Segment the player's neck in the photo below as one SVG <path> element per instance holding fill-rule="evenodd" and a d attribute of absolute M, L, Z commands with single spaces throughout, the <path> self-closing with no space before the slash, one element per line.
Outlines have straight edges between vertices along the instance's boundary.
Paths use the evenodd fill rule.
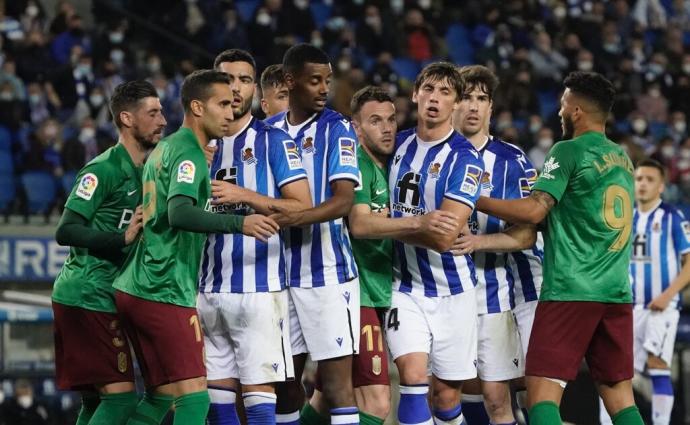
<path fill-rule="evenodd" d="M 487 144 L 489 140 L 489 134 L 484 132 L 479 132 L 472 135 L 467 136 L 462 133 L 478 151 L 484 148 Z"/>
<path fill-rule="evenodd" d="M 202 150 L 207 146 L 209 142 L 209 138 L 203 130 L 198 122 L 185 116 L 182 125 L 183 128 L 187 128 L 191 130 L 197 139 L 199 145 Z"/>
<path fill-rule="evenodd" d="M 123 145 L 130 157 L 135 166 L 142 166 L 147 155 L 149 151 L 139 143 L 132 137 L 127 134 L 120 133 L 119 142 Z"/>
<path fill-rule="evenodd" d="M 453 129 L 450 119 L 446 122 L 441 123 L 434 125 L 426 121 L 419 120 L 417 125 L 416 132 L 417 135 L 421 140 L 429 142 L 432 141 L 437 141 L 447 136 Z"/>
<path fill-rule="evenodd" d="M 307 120 L 314 115 L 315 111 L 307 110 L 301 108 L 290 104 L 290 108 L 287 114 L 287 120 L 289 124 L 293 126 L 297 126 L 303 123 Z"/>
<path fill-rule="evenodd" d="M 588 132 L 594 132 L 605 133 L 605 124 L 585 122 L 578 126 L 576 124 L 573 134 L 573 138 L 576 138 Z"/>
<path fill-rule="evenodd" d="M 372 150 L 364 143 L 360 143 L 360 147 L 363 149 L 376 165 L 380 168 L 385 168 L 385 164 L 387 163 L 388 159 L 388 155 L 383 155 L 376 153 Z"/>
<path fill-rule="evenodd" d="M 647 213 L 651 211 L 657 207 L 662 201 L 661 198 L 656 198 L 645 202 L 643 201 L 637 201 L 637 209 L 642 213 Z"/>
<path fill-rule="evenodd" d="M 248 111 L 244 116 L 236 120 L 234 120 L 230 123 L 229 128 L 228 136 L 232 137 L 236 135 L 242 131 L 248 125 L 252 118 L 252 114 Z"/>

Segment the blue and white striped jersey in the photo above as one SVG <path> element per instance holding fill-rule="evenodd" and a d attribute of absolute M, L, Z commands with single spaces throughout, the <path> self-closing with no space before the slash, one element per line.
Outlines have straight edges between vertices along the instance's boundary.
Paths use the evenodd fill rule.
<path fill-rule="evenodd" d="M 478 153 L 467 139 L 453 130 L 441 140 L 429 142 L 419 140 L 414 128 L 398 133 L 396 140 L 396 147 L 389 165 L 389 180 L 391 212 L 392 217 L 401 217 L 424 214 L 439 209 L 445 198 L 465 204 L 473 209 L 478 198 L 483 165 Z M 430 297 L 454 295 L 474 287 L 477 281 L 471 256 L 454 256 L 449 252 L 441 253 L 395 241 L 394 276 L 393 288 L 401 292 Z"/>
<path fill-rule="evenodd" d="M 541 276 L 541 260 L 536 256 L 518 252 L 513 254 L 485 252 L 477 252 L 473 255 L 477 276 L 477 298 L 479 314 L 496 313 L 511 310 L 515 305 L 516 281 L 520 280 L 522 292 L 530 286 L 534 289 L 534 277 L 532 267 L 536 267 Z M 481 196 L 502 199 L 519 199 L 530 195 L 531 186 L 536 179 L 536 171 L 523 152 L 518 147 L 490 136 L 486 143 L 479 152 L 484 163 L 484 173 L 481 180 L 480 189 Z M 507 224 L 501 219 L 474 210 L 470 220 L 470 229 L 477 234 L 489 234 L 502 232 Z M 529 257 L 536 257 L 538 264 L 530 264 Z M 518 263 L 513 259 L 513 255 L 517 257 Z M 533 249 L 527 251 L 532 254 Z"/>
<path fill-rule="evenodd" d="M 232 137 L 226 137 L 217 141 L 217 150 L 210 168 L 211 179 L 224 180 L 266 196 L 279 199 L 281 188 L 285 185 L 307 177 L 302 165 L 296 144 L 285 132 L 268 125 L 253 117 L 245 128 Z M 280 291 L 285 288 L 287 281 L 284 246 L 280 235 L 274 235 L 268 239 L 268 243 L 239 233 L 235 234 L 209 234 L 202 254 L 199 288 L 200 292 L 221 292 L 244 293 Z M 255 213 L 248 204 L 241 203 L 211 206 L 214 213 L 247 215 Z"/>
<path fill-rule="evenodd" d="M 327 108 L 298 126 L 290 126 L 287 121 L 287 111 L 269 118 L 266 122 L 287 131 L 296 142 L 308 177 L 312 198 L 316 206 L 332 198 L 331 183 L 338 180 L 350 180 L 359 185 L 359 174 L 356 155 L 357 139 L 349 120 L 339 113 Z M 338 219 L 302 228 L 290 228 L 285 231 L 287 260 L 289 277 L 289 286 L 306 288 L 345 283 L 357 277 L 357 271 L 347 230 L 342 217 Z"/>
<path fill-rule="evenodd" d="M 634 212 L 632 254 L 630 269 L 633 287 L 633 301 L 636 307 L 646 307 L 650 302 L 667 288 L 680 271 L 682 255 L 690 252 L 690 224 L 684 217 L 682 213 L 673 206 L 660 202 L 658 206 L 645 214 L 636 208 Z M 670 306 L 679 307 L 679 296 L 677 295 L 673 300 Z"/>

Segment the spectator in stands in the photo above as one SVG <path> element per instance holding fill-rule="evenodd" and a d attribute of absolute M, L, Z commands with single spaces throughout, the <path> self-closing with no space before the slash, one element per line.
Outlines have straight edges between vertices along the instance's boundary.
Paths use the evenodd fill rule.
<path fill-rule="evenodd" d="M 363 16 L 359 19 L 356 29 L 356 36 L 357 44 L 362 47 L 365 53 L 374 58 L 383 52 L 394 52 L 396 47 L 393 29 L 388 19 L 384 19 L 378 6 L 374 4 L 368 4 L 365 9 Z"/>
<path fill-rule="evenodd" d="M 660 162 L 667 169 L 667 178 L 670 183 L 677 183 L 679 178 L 678 163 L 679 159 L 678 156 L 679 148 L 678 150 L 677 145 L 672 138 L 667 136 L 660 140 L 651 156 L 654 159 Z"/>
<path fill-rule="evenodd" d="M 53 119 L 48 119 L 41 124 L 29 137 L 29 141 L 28 148 L 24 157 L 24 169 L 27 171 L 45 171 L 57 177 L 62 176 L 62 162 L 60 154 L 63 145 L 62 130 L 58 122 Z"/>
<path fill-rule="evenodd" d="M 25 43 L 15 53 L 17 65 L 17 75 L 25 81 L 47 81 L 49 75 L 54 69 L 54 63 L 51 52 L 44 33 L 40 30 L 35 29 L 29 32 Z"/>
<path fill-rule="evenodd" d="M 551 129 L 547 127 L 543 127 L 536 133 L 536 140 L 533 148 L 529 150 L 528 156 L 535 168 L 540 171 L 543 167 L 544 162 L 547 155 L 554 142 L 553 133 Z"/>
<path fill-rule="evenodd" d="M 31 383 L 25 379 L 18 379 L 15 384 L 15 394 L 13 398 L 8 401 L 4 409 L 5 419 L 8 424 L 17 425 L 46 425 L 51 424 L 48 409 L 36 401 Z"/>
<path fill-rule="evenodd" d="M 630 125 L 630 131 L 631 141 L 645 152 L 650 153 L 653 151 L 654 147 L 653 143 L 654 141 L 650 132 L 648 121 L 642 113 L 638 111 L 634 111 L 628 118 Z"/>
<path fill-rule="evenodd" d="M 65 118 L 70 116 L 77 104 L 79 100 L 84 98 L 88 95 L 95 80 L 91 57 L 84 53 L 80 46 L 73 46 L 70 63 L 57 69 L 52 78 L 52 82 L 63 109 L 66 113 Z"/>
<path fill-rule="evenodd" d="M 425 21 L 425 17 L 420 9 L 413 7 L 408 10 L 405 15 L 402 31 L 404 37 L 402 41 L 404 47 L 400 50 L 404 52 L 406 56 L 414 60 L 421 62 L 427 61 L 438 55 L 439 51 L 435 48 L 440 45 L 440 40 L 436 36 L 435 29 Z"/>
<path fill-rule="evenodd" d="M 552 43 L 550 35 L 544 31 L 537 31 L 534 36 L 534 46 L 529 52 L 529 59 L 533 67 L 535 76 L 540 84 L 550 89 L 556 87 L 562 83 L 563 78 L 563 74 L 567 69 L 569 64 L 566 58 L 552 47 Z"/>
<path fill-rule="evenodd" d="M 513 75 L 506 75 L 506 78 L 501 78 L 501 81 L 507 82 L 500 85 L 498 89 L 499 94 L 497 95 L 498 99 L 497 103 L 501 106 L 508 108 L 516 116 L 525 119 L 531 115 L 539 112 L 539 100 L 536 94 L 536 88 L 532 82 L 532 76 L 528 70 L 522 70 Z"/>
<path fill-rule="evenodd" d="M 668 118 L 668 100 L 662 96 L 661 88 L 659 82 L 653 82 L 648 85 L 644 94 L 640 95 L 637 99 L 637 109 L 648 122 L 661 123 L 667 122 Z"/>
<path fill-rule="evenodd" d="M 16 65 L 14 60 L 8 59 L 2 65 L 0 69 L 0 85 L 9 84 L 12 90 L 14 99 L 23 100 L 25 99 L 25 88 L 24 83 L 16 74 Z"/>
<path fill-rule="evenodd" d="M 224 18 L 215 23 L 210 42 L 211 51 L 221 51 L 231 45 L 235 48 L 249 50 L 250 46 L 249 38 L 245 28 L 240 21 L 237 11 L 233 9 L 229 9 L 222 13 Z"/>
<path fill-rule="evenodd" d="M 27 86 L 29 119 L 32 124 L 36 125 L 44 121 L 55 114 L 56 111 L 60 106 L 59 102 L 55 96 L 49 96 L 44 88 L 48 84 L 46 83 L 42 84 L 37 82 L 32 82 Z"/>
<path fill-rule="evenodd" d="M 667 19 L 666 12 L 660 0 L 637 0 L 632 12 L 635 20 L 643 29 L 662 29 L 666 27 L 667 23 Z"/>
<path fill-rule="evenodd" d="M 668 128 L 667 131 L 667 135 L 672 139 L 675 144 L 679 144 L 688 136 L 688 132 L 686 116 L 685 112 L 681 111 L 673 111 L 670 115 Z"/>
<path fill-rule="evenodd" d="M 70 64 L 73 47 L 80 46 L 84 52 L 89 53 L 91 46 L 90 36 L 84 31 L 82 18 L 77 14 L 72 14 L 67 19 L 67 29 L 55 37 L 51 45 L 51 49 L 54 60 L 61 65 Z"/>
<path fill-rule="evenodd" d="M 15 88 L 10 82 L 6 81 L 4 83 L 0 83 L 0 125 L 10 128 L 12 130 L 17 130 L 23 120 L 25 107 L 21 99 L 18 98 Z"/>

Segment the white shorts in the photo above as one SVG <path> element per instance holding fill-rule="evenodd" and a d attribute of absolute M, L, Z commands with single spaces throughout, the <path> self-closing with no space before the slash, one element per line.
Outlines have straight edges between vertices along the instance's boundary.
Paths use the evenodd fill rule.
<path fill-rule="evenodd" d="M 670 367 L 673 354 L 679 318 L 679 311 L 675 308 L 670 307 L 661 312 L 654 312 L 648 309 L 636 308 L 633 310 L 634 352 L 634 365 L 636 370 L 642 372 L 645 370 L 647 360 L 650 353 L 660 358 Z"/>
<path fill-rule="evenodd" d="M 357 354 L 359 349 L 360 309 L 359 280 L 357 278 L 342 284 L 308 288 L 289 288 L 289 310 L 291 339 L 292 355 L 308 353 L 313 361 L 330 359 Z"/>
<path fill-rule="evenodd" d="M 450 380 L 467 380 L 477 377 L 476 361 L 477 357 L 477 306 L 474 289 L 456 295 L 437 297 L 414 296 L 393 290 L 391 308 L 387 312 L 384 324 L 388 346 L 394 360 L 406 354 L 420 352 L 429 354 L 432 374 L 441 379 Z"/>
<path fill-rule="evenodd" d="M 237 294 L 233 293 L 200 293 L 197 300 L 197 308 L 204 333 L 205 359 L 208 380 L 213 380 L 229 378 L 239 379 L 242 384 L 253 385 L 290 380 L 294 378 L 293 360 L 289 342 L 288 311 L 288 291 L 273 292 Z"/>
<path fill-rule="evenodd" d="M 506 311 L 499 313 L 483 314 L 478 316 L 478 334 L 477 369 L 478 375 L 483 381 L 494 382 L 509 380 L 524 376 L 524 359 L 518 331 L 512 311 Z"/>
<path fill-rule="evenodd" d="M 523 302 L 518 304 L 512 309 L 513 314 L 520 338 L 521 345 L 523 356 L 523 358 L 526 358 L 529 342 L 533 324 L 538 301 L 534 300 L 535 301 Z"/>

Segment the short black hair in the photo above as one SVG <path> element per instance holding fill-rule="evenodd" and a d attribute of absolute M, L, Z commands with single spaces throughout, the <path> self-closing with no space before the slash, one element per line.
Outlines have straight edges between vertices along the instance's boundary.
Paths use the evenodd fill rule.
<path fill-rule="evenodd" d="M 282 64 L 272 64 L 267 67 L 262 73 L 260 79 L 260 84 L 262 91 L 272 87 L 272 88 L 276 88 L 282 85 L 285 85 L 285 81 Z"/>
<path fill-rule="evenodd" d="M 363 106 L 369 101 L 384 102 L 393 102 L 393 100 L 389 93 L 385 90 L 383 88 L 369 85 L 359 90 L 353 95 L 350 106 L 351 112 L 353 116 L 359 113 Z"/>
<path fill-rule="evenodd" d="M 213 66 L 215 70 L 219 70 L 220 64 L 224 62 L 245 62 L 250 64 L 256 73 L 256 63 L 252 55 L 248 52 L 244 50 L 240 49 L 228 49 L 218 54 L 215 59 Z"/>
<path fill-rule="evenodd" d="M 660 173 L 662 177 L 662 179 L 665 179 L 666 175 L 666 171 L 664 166 L 658 161 L 654 159 L 650 158 L 646 158 L 639 161 L 636 168 L 645 167 L 649 167 L 657 169 Z"/>
<path fill-rule="evenodd" d="M 109 106 L 113 121 L 117 128 L 122 128 L 122 122 L 120 119 L 120 113 L 124 111 L 131 112 L 138 107 L 139 102 L 143 99 L 149 97 L 153 97 L 158 98 L 157 91 L 151 83 L 141 80 L 135 80 L 122 83 L 116 86 L 111 97 Z"/>
<path fill-rule="evenodd" d="M 196 100 L 204 102 L 208 100 L 211 96 L 211 92 L 210 88 L 215 84 L 230 84 L 230 80 L 228 74 L 215 70 L 197 70 L 188 75 L 184 80 L 181 87 L 180 94 L 182 105 L 185 113 L 189 112 L 191 101 Z"/>
<path fill-rule="evenodd" d="M 328 64 L 330 63 L 328 56 L 323 50 L 310 44 L 304 43 L 300 43 L 289 48 L 283 56 L 283 66 L 284 72 L 288 72 L 292 74 L 296 74 L 303 70 L 305 63 Z"/>
<path fill-rule="evenodd" d="M 459 72 L 464 81 L 465 92 L 462 94 L 467 94 L 476 88 L 480 89 L 482 91 L 492 100 L 499 83 L 497 76 L 488 68 L 482 65 L 471 65 L 467 66 L 464 66 L 459 69 Z"/>
<path fill-rule="evenodd" d="M 456 93 L 456 99 L 459 99 L 464 92 L 464 82 L 456 65 L 449 62 L 441 61 L 431 63 L 424 67 L 421 72 L 417 75 L 414 86 L 414 91 L 417 92 L 424 83 L 428 81 L 434 82 L 439 81 L 448 81 L 451 87 L 455 89 Z"/>
<path fill-rule="evenodd" d="M 609 114 L 613 105 L 616 92 L 612 83 L 599 73 L 593 72 L 576 71 L 571 73 L 564 79 L 564 86 L 576 94 L 585 98 L 593 102 L 600 111 L 605 115 Z"/>

